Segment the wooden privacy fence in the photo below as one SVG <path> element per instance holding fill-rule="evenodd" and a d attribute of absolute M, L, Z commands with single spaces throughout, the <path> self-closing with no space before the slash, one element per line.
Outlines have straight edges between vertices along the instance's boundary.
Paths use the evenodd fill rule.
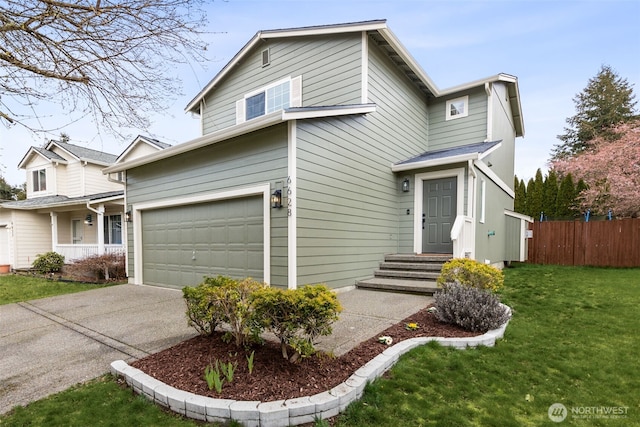
<path fill-rule="evenodd" d="M 621 220 L 584 222 L 578 221 L 559 221 L 535 222 L 529 226 L 534 235 L 529 239 L 528 254 L 529 262 L 539 264 L 576 265 L 622 267 L 640 267 L 640 219 L 619 219 Z"/>

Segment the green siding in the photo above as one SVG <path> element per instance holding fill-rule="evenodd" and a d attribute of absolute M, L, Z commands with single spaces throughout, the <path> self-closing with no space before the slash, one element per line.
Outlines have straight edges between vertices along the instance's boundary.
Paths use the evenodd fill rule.
<path fill-rule="evenodd" d="M 287 77 L 302 76 L 302 90 L 303 106 L 360 104 L 361 96 L 361 34 L 291 38 L 268 40 L 256 46 L 243 60 L 205 99 L 205 107 L 202 114 L 204 135 L 230 126 L 235 125 L 236 101 L 241 99 L 248 93 Z M 271 61 L 269 66 L 262 67 L 262 51 L 270 48 Z"/>
<path fill-rule="evenodd" d="M 478 172 L 478 178 L 476 181 L 476 194 L 480 195 L 481 178 L 486 181 L 486 192 L 485 223 L 479 223 L 481 202 L 478 199 L 476 225 L 476 259 L 482 262 L 489 260 L 493 263 L 498 263 L 506 260 L 506 218 L 504 211 L 512 206 L 513 201 L 503 190 L 493 183 L 490 179 L 480 172 Z M 495 235 L 488 235 L 495 230 Z"/>
<path fill-rule="evenodd" d="M 505 225 L 505 261 L 520 261 L 520 250 L 523 245 L 524 247 L 524 259 L 526 260 L 528 256 L 528 249 L 526 241 L 522 239 L 521 230 L 522 221 L 521 219 L 505 215 L 506 224 Z"/>
<path fill-rule="evenodd" d="M 270 182 L 273 188 L 278 181 L 285 182 L 287 175 L 287 125 L 279 125 L 243 136 L 129 170 L 127 174 L 127 201 L 129 205 L 166 200 L 205 193 L 229 190 Z M 271 269 L 272 285 L 287 286 L 287 216 L 286 209 L 271 209 Z M 129 224 L 128 231 L 130 253 L 128 258 L 133 261 L 133 224 Z M 133 274 L 133 266 L 130 262 L 130 273 Z"/>
<path fill-rule="evenodd" d="M 502 140 L 501 147 L 486 158 L 484 161 L 493 163 L 492 170 L 511 188 L 513 185 L 513 181 L 515 165 L 515 131 L 512 114 L 507 97 L 507 89 L 504 83 L 494 83 L 492 86 L 493 104 L 492 119 L 492 140 Z"/>
<path fill-rule="evenodd" d="M 399 252 L 401 223 L 407 220 L 406 210 L 398 208 L 400 199 L 409 199 L 400 190 L 401 179 L 391 172 L 391 164 L 426 150 L 428 133 L 426 98 L 381 52 L 372 42 L 369 49 L 369 62 L 368 101 L 376 104 L 376 112 L 363 116 L 299 121 L 297 132 L 297 212 L 298 284 L 323 282 L 333 287 L 354 285 L 357 280 L 371 276 L 385 254 Z M 354 56 L 353 61 L 357 64 L 361 58 Z M 405 223 L 402 232 L 407 232 Z"/>
<path fill-rule="evenodd" d="M 472 90 L 458 93 L 429 102 L 429 150 L 436 150 L 475 143 L 481 142 L 485 140 L 487 136 L 487 97 L 483 87 Z M 467 95 L 469 96 L 469 115 L 466 117 L 445 121 L 446 105 L 446 101 Z"/>

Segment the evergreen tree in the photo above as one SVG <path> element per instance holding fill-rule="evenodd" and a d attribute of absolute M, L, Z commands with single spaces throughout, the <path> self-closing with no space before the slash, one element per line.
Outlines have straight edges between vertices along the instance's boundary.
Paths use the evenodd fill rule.
<path fill-rule="evenodd" d="M 547 216 L 551 219 L 555 218 L 557 214 L 557 206 L 558 186 L 558 182 L 557 175 L 552 169 L 547 176 L 544 181 L 543 210 L 546 216 Z"/>
<path fill-rule="evenodd" d="M 514 211 L 522 214 L 526 214 L 526 188 L 523 180 L 519 180 L 516 175 L 514 178 L 514 190 L 515 194 L 514 205 Z"/>
<path fill-rule="evenodd" d="M 526 190 L 527 198 L 527 205 L 528 215 L 532 216 L 534 219 L 539 220 L 542 210 L 543 212 L 544 188 L 544 182 L 542 173 L 540 169 L 538 169 L 535 176 L 535 179 L 530 180 Z"/>
<path fill-rule="evenodd" d="M 574 217 L 577 213 L 576 204 L 576 191 L 572 175 L 569 173 L 562 178 L 557 196 L 556 211 L 557 217 L 561 219 L 568 219 Z"/>
<path fill-rule="evenodd" d="M 564 128 L 565 133 L 557 136 L 561 143 L 556 145 L 552 152 L 552 159 L 571 157 L 584 151 L 590 147 L 589 142 L 599 136 L 609 139 L 615 138 L 615 133 L 610 129 L 617 124 L 629 122 L 634 116 L 634 108 L 636 103 L 631 84 L 627 80 L 622 78 L 609 66 L 603 65 L 597 75 L 593 78 L 589 79 L 587 87 L 573 98 L 576 109 L 576 114 L 566 119 L 568 126 Z"/>

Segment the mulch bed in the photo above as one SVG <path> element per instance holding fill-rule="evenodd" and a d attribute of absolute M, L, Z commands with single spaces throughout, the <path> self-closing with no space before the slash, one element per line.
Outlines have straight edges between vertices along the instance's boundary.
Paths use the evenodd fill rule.
<path fill-rule="evenodd" d="M 346 354 L 336 357 L 320 354 L 301 360 L 295 365 L 282 358 L 279 344 L 270 341 L 248 349 L 235 347 L 233 343 L 226 344 L 222 339 L 222 333 L 215 333 L 210 337 L 197 336 L 168 349 L 136 361 L 131 365 L 159 380 L 178 389 L 209 397 L 251 401 L 273 401 L 313 395 L 328 390 L 345 381 L 358 369 L 386 349 L 386 345 L 378 342 L 378 336 L 392 336 L 394 344 L 403 340 L 416 337 L 468 337 L 480 335 L 475 332 L 469 332 L 455 326 L 439 322 L 434 315 L 424 309 L 358 345 Z M 209 389 L 204 378 L 205 367 L 214 361 L 238 363 L 233 381 L 224 385 L 221 393 Z M 253 374 L 249 374 L 247 358 L 255 350 Z M 404 327 L 408 323 L 418 323 L 419 329 L 411 332 Z"/>

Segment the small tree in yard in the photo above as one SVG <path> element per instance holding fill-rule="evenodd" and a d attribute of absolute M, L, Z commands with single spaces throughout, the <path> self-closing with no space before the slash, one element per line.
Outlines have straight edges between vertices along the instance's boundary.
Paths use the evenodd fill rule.
<path fill-rule="evenodd" d="M 617 216 L 628 217 L 634 217 L 640 215 L 640 119 L 632 123 L 621 124 L 613 129 L 617 136 L 616 140 L 612 141 L 599 137 L 589 143 L 593 148 L 579 155 L 567 160 L 557 160 L 553 162 L 553 168 L 563 174 L 571 173 L 573 177 L 582 180 L 586 183 L 587 189 L 581 189 L 579 196 L 582 210 L 589 209 L 594 213 L 605 214 L 611 209 Z"/>

